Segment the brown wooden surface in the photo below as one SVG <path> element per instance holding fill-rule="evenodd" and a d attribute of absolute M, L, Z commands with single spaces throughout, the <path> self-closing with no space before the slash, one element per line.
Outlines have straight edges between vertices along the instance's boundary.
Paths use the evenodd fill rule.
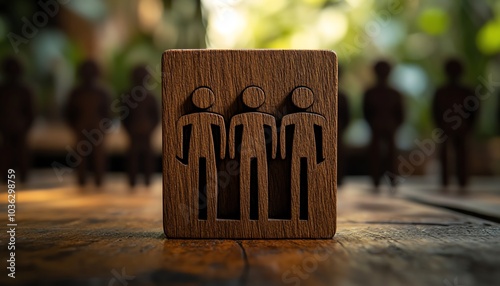
<path fill-rule="evenodd" d="M 408 199 L 424 204 L 443 207 L 497 222 L 500 222 L 500 196 L 498 196 L 500 183 L 499 179 L 483 177 L 485 178 L 476 178 L 472 181 L 473 187 L 463 190 L 458 186 L 454 188 L 449 188 L 445 190 L 439 186 L 437 181 L 429 180 L 429 178 L 419 179 L 417 184 L 413 183 L 401 189 L 401 195 Z"/>
<path fill-rule="evenodd" d="M 163 99 L 164 229 L 168 238 L 330 238 L 335 234 L 336 183 L 337 77 L 337 55 L 329 51 L 259 50 L 169 50 L 163 54 Z M 281 146 L 279 156 L 277 146 Z M 227 148 L 229 156 L 224 156 Z"/>
<path fill-rule="evenodd" d="M 165 238 L 162 228 L 161 177 L 156 176 L 150 189 L 139 187 L 130 190 L 125 175 L 111 175 L 101 189 L 75 187 L 69 182 L 58 183 L 51 170 L 34 176 L 35 182 L 18 192 L 17 219 L 16 279 L 6 278 L 6 269 L 1 271 L 0 285 L 123 285 L 116 280 L 116 273 L 129 275 L 128 285 L 445 285 L 497 285 L 500 280 L 500 225 L 495 223 L 439 208 L 419 204 L 402 199 L 411 188 L 419 189 L 419 181 L 406 182 L 401 189 L 401 195 L 373 195 L 368 179 L 347 178 L 344 187 L 339 191 L 338 218 L 338 230 L 333 240 L 170 240 Z M 3 223 L 0 227 L 0 259 L 7 257 L 5 242 L 6 227 Z M 0 212 L 6 214 L 6 194 L 2 192 Z M 492 189 L 499 184 L 497 180 L 485 183 Z"/>

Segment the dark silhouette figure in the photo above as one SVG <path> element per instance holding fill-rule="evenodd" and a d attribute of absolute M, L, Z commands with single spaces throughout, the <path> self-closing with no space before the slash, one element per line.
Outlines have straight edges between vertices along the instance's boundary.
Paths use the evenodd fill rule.
<path fill-rule="evenodd" d="M 0 84 L 0 131 L 1 161 L 2 180 L 7 180 L 7 169 L 14 169 L 18 175 L 18 179 L 22 182 L 26 182 L 29 162 L 29 151 L 27 145 L 27 135 L 30 127 L 34 119 L 34 97 L 32 92 L 22 80 L 23 73 L 23 69 L 19 61 L 14 58 L 6 58 L 3 63 L 2 70 L 4 78 L 4 82 Z"/>
<path fill-rule="evenodd" d="M 348 100 L 347 96 L 344 92 L 339 90 L 338 97 L 338 121 L 337 144 L 337 184 L 341 186 L 344 175 L 345 177 L 346 159 L 346 149 L 343 140 L 344 133 L 347 128 L 349 124 L 350 118 L 350 114 Z M 339 81 L 342 75 L 340 66 L 338 72 Z"/>
<path fill-rule="evenodd" d="M 103 126 L 109 125 L 110 94 L 98 81 L 100 74 L 99 68 L 95 62 L 90 59 L 81 64 L 78 70 L 78 75 L 81 81 L 80 84 L 71 91 L 69 97 L 65 110 L 65 117 L 76 136 L 76 144 L 75 149 L 78 153 L 81 159 L 78 165 L 78 181 L 79 185 L 85 185 L 87 169 L 91 163 L 91 169 L 94 173 L 96 186 L 101 186 L 106 167 L 106 155 L 103 144 L 105 135 L 107 130 L 103 130 Z"/>
<path fill-rule="evenodd" d="M 139 93 L 137 97 L 142 100 L 137 100 L 136 105 L 129 107 L 129 115 L 122 120 L 123 124 L 129 135 L 130 141 L 130 145 L 128 155 L 128 168 L 129 182 L 130 186 L 135 186 L 138 172 L 142 168 L 144 176 L 144 183 L 149 187 L 151 175 L 154 170 L 154 156 L 151 145 L 151 135 L 159 122 L 160 116 L 157 102 L 153 94 L 146 91 L 143 87 L 143 82 L 148 73 L 144 66 L 138 66 L 133 71 L 131 77 L 133 86 L 128 94 Z"/>
<path fill-rule="evenodd" d="M 243 132 L 241 140 L 240 165 L 240 216 L 242 220 L 268 220 L 268 170 L 266 142 L 264 125 L 271 128 L 272 159 L 276 158 L 277 148 L 277 130 L 275 118 L 271 115 L 257 111 L 259 107 L 263 105 L 265 101 L 265 93 L 261 88 L 254 86 L 250 86 L 245 89 L 242 94 L 242 99 L 244 106 L 252 111 L 234 115 L 231 119 L 229 133 L 229 152 L 231 160 L 235 158 L 235 150 L 237 146 L 236 138 L 236 126 L 243 126 Z M 253 188 L 257 188 L 257 197 L 255 200 L 251 193 Z M 251 210 L 253 205 L 258 205 L 258 212 L 254 214 Z M 256 181 L 255 185 L 252 189 L 252 183 Z"/>
<path fill-rule="evenodd" d="M 404 121 L 404 114 L 403 97 L 398 91 L 388 85 L 388 78 L 390 73 L 391 67 L 389 63 L 384 61 L 380 61 L 375 64 L 374 69 L 377 81 L 375 85 L 367 90 L 364 95 L 363 107 L 364 115 L 372 131 L 372 136 L 369 149 L 371 165 L 371 174 L 374 186 L 378 188 L 381 178 L 386 170 L 390 173 L 389 179 L 392 186 L 396 186 L 396 172 L 397 174 L 395 135 L 397 130 Z"/>
<path fill-rule="evenodd" d="M 217 213 L 217 195 L 218 183 L 215 141 L 213 137 L 213 126 L 220 128 L 220 148 L 220 158 L 225 159 L 226 143 L 226 130 L 223 116 L 212 112 L 204 111 L 211 107 L 215 102 L 215 96 L 211 89 L 204 87 L 200 87 L 194 91 L 191 98 L 193 105 L 200 111 L 193 113 L 184 115 L 179 118 L 177 122 L 177 159 L 182 162 L 187 162 L 188 171 L 186 175 L 186 179 L 191 185 L 190 189 L 198 191 L 198 209 L 199 219 L 210 220 L 215 221 Z M 191 130 L 189 141 L 184 142 L 185 134 L 184 127 L 190 126 Z M 204 197 L 207 201 L 202 201 Z"/>
<path fill-rule="evenodd" d="M 308 183 L 309 177 L 314 171 L 317 165 L 323 161 L 325 157 L 322 146 L 326 143 L 324 137 L 318 138 L 315 133 L 315 127 L 319 127 L 323 130 L 326 124 L 326 119 L 321 115 L 309 112 L 306 110 L 314 104 L 314 94 L 308 87 L 297 87 L 292 93 L 292 104 L 299 109 L 299 112 L 289 114 L 283 117 L 281 124 L 280 135 L 280 151 L 283 160 L 287 156 L 286 151 L 286 127 L 290 125 L 294 126 L 292 146 L 292 153 L 287 155 L 291 157 L 291 174 L 292 220 L 296 221 L 300 219 L 308 220 L 308 203 L 306 200 L 308 197 Z M 317 137 L 320 142 L 316 142 Z"/>
<path fill-rule="evenodd" d="M 497 94 L 497 119 L 496 117 L 497 121 L 497 134 L 500 135 L 500 91 L 498 91 Z"/>
<path fill-rule="evenodd" d="M 443 130 L 447 138 L 440 145 L 441 177 L 443 187 L 447 187 L 449 183 L 449 157 L 448 159 L 450 144 L 454 147 L 456 162 L 456 170 L 459 184 L 462 188 L 467 185 L 469 176 L 468 169 L 468 141 L 478 116 L 479 106 L 479 100 L 475 95 L 473 90 L 461 84 L 460 79 L 463 73 L 463 67 L 459 60 L 454 59 L 447 61 L 444 67 L 448 82 L 438 89 L 435 94 L 432 108 L 434 120 L 437 126 Z"/>

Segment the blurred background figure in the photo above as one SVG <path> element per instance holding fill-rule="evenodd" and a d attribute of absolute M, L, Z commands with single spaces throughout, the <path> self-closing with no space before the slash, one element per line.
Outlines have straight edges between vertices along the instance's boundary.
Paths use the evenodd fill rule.
<path fill-rule="evenodd" d="M 154 95 L 150 91 L 146 90 L 144 82 L 148 72 L 145 66 L 141 65 L 134 68 L 131 75 L 131 78 L 133 86 L 128 93 L 136 100 L 135 104 L 129 104 L 129 114 L 123 118 L 122 122 L 128 133 L 130 143 L 127 160 L 129 181 L 130 186 L 135 186 L 138 172 L 142 169 L 144 176 L 144 184 L 149 187 L 151 180 L 151 175 L 155 168 L 155 159 L 152 148 L 151 140 L 152 134 L 160 120 L 159 107 Z"/>
<path fill-rule="evenodd" d="M 407 108 L 404 122 L 395 134 L 395 145 L 403 158 L 409 162 L 414 151 L 421 151 L 417 143 L 432 137 L 435 126 L 432 114 L 434 93 L 445 80 L 440 64 L 452 55 L 461 59 L 467 70 L 461 81 L 474 89 L 481 85 L 481 112 L 477 116 L 474 130 L 470 132 L 469 175 L 487 178 L 500 175 L 500 136 L 499 96 L 500 52 L 500 0 L 457 1 L 453 2 L 425 0 L 415 1 L 305 0 L 248 1 L 234 0 L 89 0 L 85 1 L 21 1 L 0 3 L 0 59 L 15 55 L 26 64 L 24 78 L 36 94 L 37 116 L 26 138 L 31 153 L 33 169 L 51 169 L 53 161 L 68 166 L 66 158 L 79 150 L 68 152 L 67 147 L 73 144 L 73 132 L 64 123 L 64 109 L 71 91 L 81 80 L 75 71 L 86 58 L 96 59 L 103 71 L 99 79 L 106 84 L 113 96 L 111 119 L 121 118 L 120 111 L 115 110 L 122 101 L 119 93 L 130 88 L 130 71 L 139 64 L 145 64 L 149 73 L 148 91 L 159 100 L 161 92 L 161 53 L 167 49 L 189 49 L 202 48 L 225 49 L 321 49 L 334 50 L 343 69 L 339 90 L 349 100 L 349 124 L 342 122 L 342 95 L 339 100 L 339 184 L 345 176 L 366 176 L 374 173 L 367 159 L 371 157 L 371 127 L 364 118 L 363 107 L 364 93 L 372 84 L 372 63 L 381 58 L 391 58 L 393 66 L 386 83 L 402 93 Z M 127 128 L 116 128 L 107 134 L 105 148 L 109 161 L 109 171 L 127 175 L 129 152 Z M 412 178 L 438 179 L 440 155 L 438 150 L 426 154 L 417 164 L 410 164 Z M 152 152 L 156 162 L 154 172 L 161 173 L 161 129 L 158 125 L 151 135 Z M 8 82 L 7 75 L 0 74 L 0 82 Z"/>
<path fill-rule="evenodd" d="M 34 100 L 32 91 L 27 86 L 23 79 L 23 69 L 18 59 L 12 57 L 8 57 L 3 61 L 2 68 L 2 72 L 4 79 L 0 86 L 0 139 L 1 157 L 0 162 L 2 174 L 6 174 L 8 169 L 14 169 L 18 175 L 18 179 L 22 182 L 26 181 L 29 163 L 29 150 L 27 146 L 27 136 L 34 119 Z M 7 176 L 2 175 L 2 180 L 6 180 Z"/>
<path fill-rule="evenodd" d="M 99 82 L 100 71 L 94 60 L 87 60 L 81 64 L 78 70 L 78 74 L 81 81 L 71 92 L 65 108 L 65 117 L 75 136 L 76 140 L 74 151 L 74 155 L 78 170 L 78 181 L 79 185 L 85 185 L 87 170 L 89 168 L 94 172 L 96 186 L 101 186 L 106 167 L 106 153 L 103 146 L 105 134 L 111 128 L 110 111 L 110 94 Z"/>
<path fill-rule="evenodd" d="M 338 118 L 337 153 L 337 184 L 341 185 L 345 174 L 346 162 L 346 150 L 344 140 L 344 133 L 347 128 L 349 124 L 350 114 L 348 100 L 347 96 L 342 89 L 339 89 L 338 96 Z M 342 69 L 339 65 L 338 70 L 339 86 L 341 86 L 340 82 L 342 74 Z"/>
<path fill-rule="evenodd" d="M 374 186 L 378 188 L 381 179 L 386 171 L 393 175 L 388 176 L 392 186 L 395 186 L 396 182 L 395 174 L 397 174 L 396 158 L 397 154 L 395 139 L 396 132 L 404 120 L 404 114 L 403 97 L 398 91 L 388 85 L 388 80 L 391 69 L 390 63 L 384 61 L 379 61 L 374 66 L 374 70 L 376 77 L 376 84 L 364 93 L 363 108 L 364 116 L 370 127 L 372 135 L 370 143 L 369 152 L 371 167 L 371 174 Z"/>
<path fill-rule="evenodd" d="M 444 142 L 441 143 L 440 152 L 441 174 L 441 182 L 443 187 L 447 187 L 449 183 L 449 169 L 450 163 L 449 156 L 450 146 L 453 146 L 455 163 L 450 166 L 456 166 L 456 173 L 459 184 L 463 191 L 468 182 L 469 173 L 468 169 L 469 141 L 475 124 L 478 117 L 480 103 L 473 90 L 460 82 L 463 71 L 463 65 L 458 59 L 451 59 L 446 62 L 444 66 L 444 71 L 448 81 L 442 86 L 438 88 L 434 96 L 432 110 L 434 119 L 436 126 L 444 131 Z"/>

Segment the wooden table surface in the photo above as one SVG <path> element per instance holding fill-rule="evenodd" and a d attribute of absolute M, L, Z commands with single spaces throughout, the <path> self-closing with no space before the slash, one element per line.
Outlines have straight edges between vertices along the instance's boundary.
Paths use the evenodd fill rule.
<path fill-rule="evenodd" d="M 394 196 L 385 191 L 375 195 L 370 191 L 369 182 L 366 178 L 347 178 L 346 185 L 339 189 L 338 204 L 338 226 L 336 236 L 331 240 L 166 240 L 162 230 L 161 177 L 157 176 L 152 187 L 130 190 L 123 175 L 110 175 L 102 189 L 74 187 L 69 179 L 59 184 L 49 171 L 38 173 L 29 185 L 20 186 L 17 194 L 16 279 L 7 278 L 7 269 L 3 267 L 0 285 L 333 285 L 440 285 L 445 286 L 500 285 L 500 226 L 498 220 L 500 181 L 492 179 L 481 185 L 482 191 L 474 192 L 474 186 L 467 197 L 459 197 L 453 194 L 442 195 L 424 179 L 414 179 L 404 184 Z M 2 223 L 0 238 L 0 258 L 4 261 L 8 257 L 6 223 Z M 7 219 L 7 196 L 3 185 L 0 212 Z"/>

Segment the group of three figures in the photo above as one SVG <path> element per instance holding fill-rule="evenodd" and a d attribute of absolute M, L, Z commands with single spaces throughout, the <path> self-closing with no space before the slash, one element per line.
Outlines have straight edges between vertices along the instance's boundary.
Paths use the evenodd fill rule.
<path fill-rule="evenodd" d="M 250 86 L 245 89 L 242 94 L 242 102 L 251 111 L 238 114 L 231 118 L 229 130 L 229 155 L 231 159 L 235 159 L 236 139 L 236 129 L 239 125 L 243 127 L 240 150 L 240 203 L 246 203 L 250 202 L 251 177 L 257 178 L 258 198 L 264 198 L 258 202 L 261 219 L 268 219 L 268 171 L 265 126 L 271 129 L 271 156 L 273 160 L 277 157 L 278 134 L 275 116 L 257 111 L 265 102 L 265 93 L 260 87 Z M 206 181 L 207 198 L 213 197 L 217 192 L 217 172 L 214 139 L 212 135 L 212 126 L 218 126 L 220 130 L 220 158 L 224 160 L 226 151 L 226 130 L 223 116 L 211 112 L 205 111 L 215 103 L 215 96 L 210 88 L 202 87 L 195 90 L 192 95 L 192 103 L 201 111 L 181 116 L 177 122 L 178 142 L 177 151 L 178 159 L 187 163 L 190 174 L 207 172 L 200 175 L 210 179 Z M 299 205 L 298 197 L 301 183 L 296 181 L 300 176 L 301 168 L 306 168 L 309 175 L 318 163 L 317 158 L 324 158 L 322 148 L 318 148 L 316 143 L 324 145 L 324 135 L 319 142 L 315 142 L 315 128 L 325 129 L 326 119 L 321 115 L 305 111 L 314 104 L 314 94 L 308 87 L 298 87 L 293 90 L 291 96 L 292 104 L 302 111 L 287 115 L 282 118 L 280 133 L 280 153 L 283 160 L 286 156 L 286 126 L 294 126 L 292 145 L 291 164 L 291 174 L 292 210 Z M 255 219 L 250 217 L 250 208 L 241 206 L 241 219 Z M 184 127 L 191 125 L 191 134 L 189 142 L 183 142 Z M 215 208 L 209 208 L 207 217 L 216 217 Z M 183 143 L 188 143 L 189 151 L 184 159 Z M 298 219 L 298 214 L 294 212 L 291 219 Z M 252 164 L 256 164 L 256 171 L 252 168 Z M 204 168 L 200 168 L 201 164 L 205 164 Z"/>

